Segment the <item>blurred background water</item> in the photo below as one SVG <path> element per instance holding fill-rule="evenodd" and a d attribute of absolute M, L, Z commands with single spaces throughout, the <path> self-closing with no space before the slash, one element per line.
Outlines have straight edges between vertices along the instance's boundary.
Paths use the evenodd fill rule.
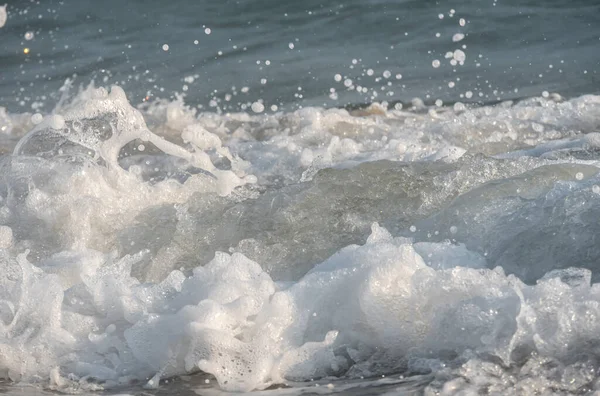
<path fill-rule="evenodd" d="M 97 85 L 120 84 L 135 104 L 154 97 L 172 98 L 176 93 L 184 95 L 187 104 L 229 111 L 245 110 L 253 101 L 262 100 L 267 110 L 308 106 L 334 106 L 386 101 L 409 101 L 417 96 L 427 102 L 484 102 L 541 95 L 544 91 L 557 92 L 567 97 L 600 91 L 600 2 L 592 0 L 550 0 L 546 1 L 494 0 L 441 1 L 417 0 L 282 1 L 278 0 L 240 1 L 83 0 L 8 1 L 8 21 L 0 33 L 0 103 L 10 110 L 51 109 L 60 96 L 58 89 L 69 78 L 77 85 L 94 80 Z"/>

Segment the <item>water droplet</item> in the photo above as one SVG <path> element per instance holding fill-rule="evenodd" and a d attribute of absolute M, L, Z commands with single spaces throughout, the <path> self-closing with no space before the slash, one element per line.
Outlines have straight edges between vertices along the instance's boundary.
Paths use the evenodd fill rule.
<path fill-rule="evenodd" d="M 37 113 L 33 115 L 32 115 L 31 119 L 32 123 L 36 125 L 42 122 L 43 118 L 43 116 L 41 114 Z"/>
<path fill-rule="evenodd" d="M 461 33 L 457 33 L 453 35 L 452 40 L 454 42 L 458 42 L 464 39 L 465 35 Z"/>
<path fill-rule="evenodd" d="M 262 113 L 264 110 L 264 106 L 262 103 L 258 102 L 254 102 L 251 107 L 252 111 L 256 113 Z"/>
<path fill-rule="evenodd" d="M 460 102 L 456 102 L 453 107 L 454 111 L 456 111 L 457 112 L 466 110 L 466 108 L 464 104 Z"/>
<path fill-rule="evenodd" d="M 453 56 L 454 59 L 459 62 L 464 62 L 466 59 L 466 55 L 462 50 L 458 49 L 454 51 Z"/>

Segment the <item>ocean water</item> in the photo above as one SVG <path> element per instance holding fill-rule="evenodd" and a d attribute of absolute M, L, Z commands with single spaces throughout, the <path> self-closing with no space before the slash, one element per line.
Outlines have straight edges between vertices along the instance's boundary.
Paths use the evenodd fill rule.
<path fill-rule="evenodd" d="M 263 395 L 444 395 L 597 394 L 600 388 L 600 2 L 553 0 L 543 2 L 498 0 L 434 1 L 141 1 L 11 1 L 0 12 L 0 394 L 213 395 L 247 392 Z"/>

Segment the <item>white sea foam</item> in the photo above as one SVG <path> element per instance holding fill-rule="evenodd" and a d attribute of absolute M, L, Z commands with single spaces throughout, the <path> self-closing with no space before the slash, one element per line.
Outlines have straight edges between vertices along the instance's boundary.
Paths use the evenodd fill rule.
<path fill-rule="evenodd" d="M 308 108 L 283 114 L 198 114 L 179 101 L 159 101 L 133 109 L 121 89 L 89 88 L 59 106 L 53 115 L 0 113 L 4 149 L 15 154 L 0 158 L 0 378 L 66 390 L 113 387 L 139 380 L 154 388 L 161 378 L 203 371 L 212 374 L 224 391 L 248 391 L 276 384 L 335 376 L 354 378 L 404 373 L 433 373 L 426 392 L 451 394 L 486 389 L 493 392 L 573 391 L 596 388 L 600 299 L 597 236 L 600 213 L 598 163 L 599 97 L 586 96 L 567 101 L 555 96 L 475 108 L 427 107 L 422 101 L 389 110 L 384 102 L 358 110 Z"/>

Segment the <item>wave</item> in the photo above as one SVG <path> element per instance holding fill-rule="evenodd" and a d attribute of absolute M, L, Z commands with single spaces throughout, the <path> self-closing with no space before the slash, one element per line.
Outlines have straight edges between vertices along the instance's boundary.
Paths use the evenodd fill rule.
<path fill-rule="evenodd" d="M 202 371 L 214 376 L 223 391 L 248 391 L 285 383 L 330 377 L 357 378 L 396 374 L 431 374 L 427 391 L 454 394 L 460 391 L 517 392 L 576 392 L 596 388 L 600 321 L 600 290 L 597 284 L 599 196 L 600 97 L 588 95 L 566 101 L 558 95 L 478 107 L 429 107 L 415 101 L 412 109 L 388 108 L 382 103 L 354 110 L 310 108 L 267 115 L 197 113 L 179 100 L 130 105 L 122 89 L 89 88 L 63 100 L 51 115 L 0 113 L 2 156 L 0 190 L 0 378 L 66 391 L 126 386 L 138 380 L 156 388 L 160 379 Z"/>

